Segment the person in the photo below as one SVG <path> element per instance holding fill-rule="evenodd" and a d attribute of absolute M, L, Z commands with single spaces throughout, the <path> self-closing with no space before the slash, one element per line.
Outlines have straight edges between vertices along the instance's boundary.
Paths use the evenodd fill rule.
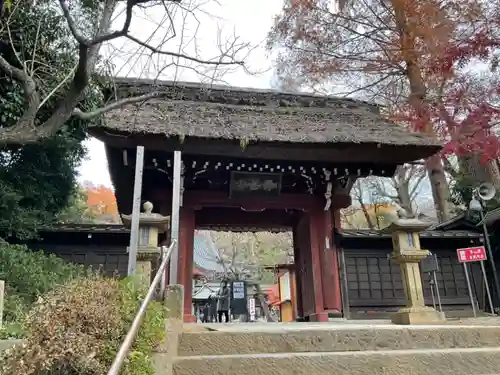
<path fill-rule="evenodd" d="M 209 323 L 210 321 L 210 315 L 211 317 L 210 310 L 210 301 L 207 301 L 203 307 L 203 316 L 202 323 Z"/>
<path fill-rule="evenodd" d="M 222 323 L 222 317 L 225 316 L 225 322 L 229 322 L 229 313 L 230 297 L 230 293 L 228 285 L 226 280 L 224 280 L 221 285 L 221 287 L 218 293 L 217 309 L 218 315 L 218 319 L 219 323 Z"/>
<path fill-rule="evenodd" d="M 217 323 L 217 299 L 215 295 L 211 295 L 209 296 L 210 312 L 210 322 L 213 323 Z"/>

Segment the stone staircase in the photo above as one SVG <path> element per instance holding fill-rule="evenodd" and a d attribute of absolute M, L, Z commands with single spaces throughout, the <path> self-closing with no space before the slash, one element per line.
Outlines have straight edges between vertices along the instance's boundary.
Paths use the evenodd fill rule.
<path fill-rule="evenodd" d="M 309 327 L 298 325 L 272 325 L 238 330 L 236 324 L 231 330 L 212 332 L 184 332 L 180 334 L 176 356 L 173 360 L 172 375 L 267 375 L 271 374 L 296 375 L 445 375 L 487 375 L 500 374 L 500 326 L 424 326 L 364 325 L 344 324 Z"/>

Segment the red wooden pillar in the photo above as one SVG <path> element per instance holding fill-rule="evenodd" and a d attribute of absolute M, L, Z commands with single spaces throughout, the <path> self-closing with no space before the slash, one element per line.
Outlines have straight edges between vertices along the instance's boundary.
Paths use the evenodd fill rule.
<path fill-rule="evenodd" d="M 192 290 L 193 268 L 193 253 L 194 241 L 195 219 L 195 212 L 192 208 L 186 207 L 180 207 L 179 224 L 179 245 L 178 276 L 178 283 L 184 285 L 184 322 L 196 322 L 195 318 L 192 313 Z"/>
<path fill-rule="evenodd" d="M 328 321 L 328 313 L 324 310 L 325 300 L 324 302 L 323 286 L 322 257 L 322 250 L 324 247 L 324 243 L 321 243 L 322 235 L 324 231 L 324 216 L 323 212 L 317 209 L 309 213 L 309 221 L 308 226 L 310 237 L 310 259 L 312 271 L 312 287 L 314 294 L 314 312 L 309 317 L 310 321 L 314 321 L 319 322 Z M 325 284 L 325 288 L 329 287 Z"/>
<path fill-rule="evenodd" d="M 342 283 L 340 272 L 341 267 L 340 266 L 341 251 L 344 250 L 337 248 L 335 235 L 331 231 L 332 250 L 335 255 L 333 259 L 332 267 L 334 267 L 337 275 L 336 279 L 338 283 L 338 302 L 339 306 L 343 306 Z M 332 208 L 331 213 L 333 228 L 335 228 L 339 234 L 341 231 L 341 225 L 340 208 Z M 346 316 L 346 312 L 342 307 L 342 312 L 344 317 Z"/>
<path fill-rule="evenodd" d="M 330 208 L 328 211 L 323 211 L 322 216 L 322 230 L 319 231 L 321 235 L 320 241 L 321 247 L 322 282 L 323 290 L 324 307 L 327 312 L 332 315 L 342 316 L 342 306 L 340 280 L 338 262 L 337 250 L 334 245 L 333 240 L 333 213 L 335 210 Z"/>
<path fill-rule="evenodd" d="M 295 228 L 296 239 L 295 244 L 297 254 L 296 259 L 296 264 L 297 272 L 299 275 L 298 280 L 300 284 L 298 288 L 300 291 L 299 301 L 300 301 L 302 317 L 307 319 L 315 311 L 314 302 L 314 294 L 312 268 L 310 245 L 310 235 L 308 225 L 309 220 L 308 213 L 303 213 Z"/>
<path fill-rule="evenodd" d="M 321 256 L 320 251 L 319 231 L 323 232 L 321 225 L 323 216 L 316 211 L 305 212 L 296 227 L 296 241 L 298 248 L 298 252 L 297 274 L 300 274 L 298 288 L 300 291 L 304 317 L 312 321 L 328 321 L 328 314 L 324 309 L 322 278 Z"/>
<path fill-rule="evenodd" d="M 294 249 L 295 281 L 296 294 L 295 292 L 296 300 L 296 317 L 302 320 L 304 317 L 303 294 L 302 282 L 303 284 L 303 274 L 304 272 L 299 243 L 299 238 L 298 229 L 296 225 L 293 229 L 293 245 Z"/>

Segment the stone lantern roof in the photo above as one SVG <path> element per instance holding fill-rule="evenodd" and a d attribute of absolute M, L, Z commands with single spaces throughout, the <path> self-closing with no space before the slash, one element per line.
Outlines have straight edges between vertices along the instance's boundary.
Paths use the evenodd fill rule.
<path fill-rule="evenodd" d="M 153 204 L 147 200 L 143 205 L 143 209 L 144 211 L 140 213 L 139 222 L 139 226 L 146 226 L 153 227 L 157 228 L 159 233 L 163 232 L 167 229 L 170 219 L 168 216 L 164 216 L 158 213 L 153 213 Z M 132 215 L 121 215 L 123 223 L 125 227 L 129 228 L 131 227 Z"/>
<path fill-rule="evenodd" d="M 384 233 L 405 232 L 420 232 L 430 227 L 431 224 L 420 220 L 415 218 L 399 218 L 393 222 L 387 227 L 380 232 Z"/>

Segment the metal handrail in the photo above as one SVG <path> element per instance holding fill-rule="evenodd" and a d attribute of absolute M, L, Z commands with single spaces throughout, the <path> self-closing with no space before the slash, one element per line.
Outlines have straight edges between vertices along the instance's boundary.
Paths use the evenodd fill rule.
<path fill-rule="evenodd" d="M 165 269 L 176 242 L 177 241 L 173 240 L 165 254 L 154 278 L 142 303 L 133 321 L 129 330 L 126 335 L 124 340 L 119 349 L 110 369 L 106 375 L 118 375 L 125 360 L 136 337 L 141 324 L 148 307 L 152 300 L 157 287 L 164 274 Z"/>

